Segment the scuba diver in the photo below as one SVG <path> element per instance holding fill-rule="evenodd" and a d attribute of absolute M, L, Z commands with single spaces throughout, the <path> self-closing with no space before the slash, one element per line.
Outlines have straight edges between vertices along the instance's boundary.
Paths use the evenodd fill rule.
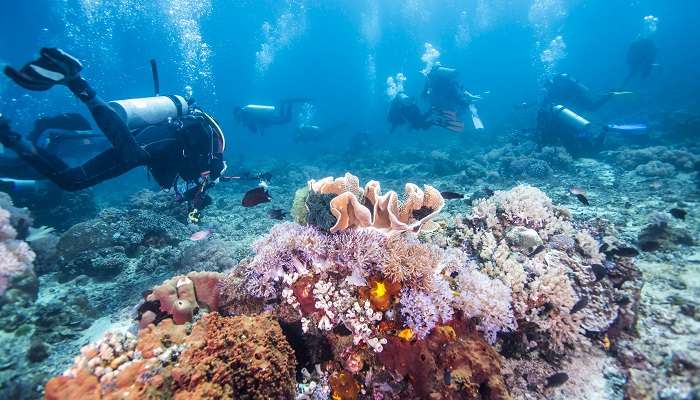
<path fill-rule="evenodd" d="M 87 188 L 109 179 L 119 176 L 138 166 L 147 166 L 150 175 L 164 189 L 174 188 L 180 201 L 187 201 L 190 208 L 190 221 L 195 222 L 199 220 L 199 211 L 213 201 L 205 192 L 216 183 L 227 166 L 223 158 L 225 139 L 217 122 L 206 113 L 179 96 L 161 96 L 142 99 L 123 100 L 107 103 L 101 99 L 80 74 L 83 66 L 78 59 L 57 48 L 42 48 L 38 59 L 27 64 L 18 70 L 6 66 L 5 72 L 15 83 L 29 90 L 45 91 L 56 85 L 66 86 L 76 97 L 86 105 L 104 136 L 112 146 L 79 166 L 71 167 L 63 160 L 10 128 L 10 121 L 0 115 L 0 143 L 16 152 L 21 159 L 64 190 L 75 191 Z M 181 194 L 177 185 L 180 179 L 185 182 L 186 191 Z"/>
<path fill-rule="evenodd" d="M 584 86 L 566 74 L 558 74 L 546 83 L 545 88 L 546 93 L 537 115 L 537 128 L 538 138 L 541 145 L 559 145 L 564 147 L 573 155 L 580 155 L 600 148 L 605 138 L 605 129 L 595 129 L 587 119 L 577 113 L 583 111 L 589 112 L 597 110 L 614 96 L 614 91 L 596 100 L 592 99 L 588 88 Z"/>
<path fill-rule="evenodd" d="M 304 143 L 319 142 L 329 138 L 337 131 L 346 127 L 347 123 L 340 123 L 325 129 L 313 124 L 299 124 L 295 129 L 293 140 L 296 143 Z"/>
<path fill-rule="evenodd" d="M 627 62 L 629 70 L 628 74 L 622 84 L 621 89 L 626 88 L 633 78 L 638 76 L 642 79 L 647 79 L 650 75 L 655 64 L 658 50 L 655 43 L 652 38 L 657 29 L 658 18 L 651 15 L 644 17 L 644 33 L 630 44 L 627 54 Z"/>
<path fill-rule="evenodd" d="M 458 72 L 456 69 L 443 66 L 439 63 L 435 64 L 427 75 L 427 80 L 422 95 L 429 103 L 435 113 L 441 117 L 453 122 L 459 124 L 458 118 L 467 108 L 470 112 L 474 128 L 478 130 L 485 128 L 479 116 L 475 105 L 475 101 L 480 99 L 480 96 L 471 94 L 458 82 Z"/>
<path fill-rule="evenodd" d="M 464 124 L 456 118 L 455 114 L 447 111 L 443 111 L 433 108 L 425 112 L 421 111 L 413 97 L 409 96 L 403 92 L 398 92 L 390 103 L 387 119 L 391 126 L 390 132 L 394 132 L 397 127 L 407 124 L 410 130 L 427 130 L 434 126 L 439 126 L 454 132 L 460 132 L 464 130 Z"/>
<path fill-rule="evenodd" d="M 288 99 L 280 101 L 279 106 L 259 105 L 251 104 L 241 107 L 234 108 L 234 115 L 239 122 L 243 124 L 253 133 L 263 133 L 266 128 L 273 125 L 283 125 L 291 122 L 293 115 L 292 110 L 294 103 L 307 103 L 310 99 Z"/>

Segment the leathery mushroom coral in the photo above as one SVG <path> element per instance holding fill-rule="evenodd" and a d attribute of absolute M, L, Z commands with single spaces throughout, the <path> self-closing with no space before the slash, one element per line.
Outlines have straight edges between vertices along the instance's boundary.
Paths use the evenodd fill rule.
<path fill-rule="evenodd" d="M 441 211 L 444 205 L 444 200 L 439 191 L 430 185 L 425 185 L 421 190 L 417 185 L 410 183 L 405 184 L 405 191 L 404 200 L 400 201 L 397 193 L 392 190 L 383 195 L 378 181 L 369 181 L 362 191 L 358 178 L 347 172 L 344 177 L 335 178 L 327 177 L 318 181 L 312 180 L 308 181 L 308 190 L 321 194 L 332 194 L 336 195 L 330 202 L 330 211 L 336 219 L 336 224 L 329 229 L 333 233 L 350 228 L 373 228 L 389 234 L 400 233 L 406 231 L 418 232 L 425 228 L 426 224 Z"/>

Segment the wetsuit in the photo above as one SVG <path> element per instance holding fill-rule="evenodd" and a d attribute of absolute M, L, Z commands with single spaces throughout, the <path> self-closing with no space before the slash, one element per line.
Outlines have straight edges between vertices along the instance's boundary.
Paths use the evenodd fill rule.
<path fill-rule="evenodd" d="M 427 76 L 427 81 L 423 93 L 423 97 L 427 99 L 431 107 L 444 111 L 450 111 L 460 113 L 466 109 L 470 103 L 469 97 L 465 95 L 465 90 L 458 81 L 458 71 L 454 69 L 441 66 L 434 66 Z"/>
<path fill-rule="evenodd" d="M 639 76 L 643 79 L 646 79 L 651 73 L 658 51 L 654 41 L 650 38 L 640 38 L 630 44 L 627 55 L 627 61 L 629 68 L 628 74 L 621 86 L 624 89 L 635 76 Z"/>
<path fill-rule="evenodd" d="M 408 124 L 411 129 L 418 130 L 428 130 L 433 124 L 430 119 L 431 112 L 422 112 L 413 99 L 404 93 L 398 93 L 391 102 L 387 118 L 391 125 L 391 129 L 392 133 L 399 125 Z"/>

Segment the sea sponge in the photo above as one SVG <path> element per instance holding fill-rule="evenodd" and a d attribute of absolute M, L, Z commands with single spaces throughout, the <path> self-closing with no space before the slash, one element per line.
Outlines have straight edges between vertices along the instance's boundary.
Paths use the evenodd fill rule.
<path fill-rule="evenodd" d="M 195 325 L 189 340 L 189 346 L 180 356 L 178 366 L 174 368 L 172 373 L 178 388 L 178 394 L 183 399 L 205 390 L 226 393 L 232 393 L 234 398 L 266 399 L 293 398 L 296 383 L 295 374 L 295 356 L 279 325 L 270 315 L 230 317 L 224 317 L 216 313 L 210 313 Z"/>
<path fill-rule="evenodd" d="M 511 399 L 500 374 L 501 362 L 499 355 L 471 328 L 463 321 L 456 321 L 452 324 L 438 327 L 424 340 L 406 341 L 396 336 L 389 338 L 384 351 L 378 355 L 379 361 L 387 368 L 407 378 L 416 394 L 410 398 L 428 398 Z"/>
<path fill-rule="evenodd" d="M 86 371 L 80 371 L 76 377 L 61 376 L 52 379 L 45 385 L 45 400 L 62 400 L 71 399 L 96 400 L 101 398 L 100 387 L 97 377 Z"/>

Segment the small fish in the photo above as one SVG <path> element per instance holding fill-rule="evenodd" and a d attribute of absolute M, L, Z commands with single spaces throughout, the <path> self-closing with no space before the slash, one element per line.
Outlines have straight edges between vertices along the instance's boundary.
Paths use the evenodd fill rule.
<path fill-rule="evenodd" d="M 574 314 L 582 309 L 587 305 L 589 300 L 587 296 L 582 296 L 574 305 L 570 310 L 570 314 Z"/>
<path fill-rule="evenodd" d="M 605 267 L 600 264 L 593 264 L 592 266 L 591 264 L 591 269 L 596 278 L 596 282 L 600 281 L 602 279 L 607 275 L 607 271 Z"/>
<path fill-rule="evenodd" d="M 586 196 L 583 194 L 576 194 L 575 196 L 583 205 L 588 206 L 590 205 L 588 200 Z"/>
<path fill-rule="evenodd" d="M 545 249 L 545 246 L 543 245 L 539 245 L 533 249 L 528 256 L 531 257 L 533 257 L 541 252 Z"/>
<path fill-rule="evenodd" d="M 285 210 L 279 209 L 272 209 L 268 211 L 268 216 L 273 219 L 278 220 L 282 220 L 285 218 L 286 214 Z"/>
<path fill-rule="evenodd" d="M 621 257 L 635 257 L 639 255 L 639 251 L 632 247 L 628 247 L 624 246 L 617 248 L 614 252 L 614 254 Z"/>
<path fill-rule="evenodd" d="M 669 211 L 672 216 L 677 219 L 685 220 L 686 214 L 687 216 L 687 211 L 684 210 L 679 208 L 673 208 Z"/>
<path fill-rule="evenodd" d="M 212 231 L 211 229 L 205 229 L 207 230 L 202 230 L 194 233 L 190 236 L 190 240 L 193 241 L 199 241 L 205 239 L 211 235 Z"/>
<path fill-rule="evenodd" d="M 483 188 L 482 190 L 484 194 L 486 194 L 487 197 L 490 197 L 494 195 L 495 193 L 495 191 L 489 188 Z"/>
<path fill-rule="evenodd" d="M 568 374 L 567 374 L 563 372 L 559 372 L 561 373 L 556 373 L 546 378 L 547 383 L 545 387 L 552 387 L 559 386 L 566 382 L 569 378 Z"/>
<path fill-rule="evenodd" d="M 577 195 L 584 195 L 585 197 L 586 193 L 585 190 L 581 188 L 576 186 L 572 186 L 569 190 L 570 193 L 576 196 Z"/>
<path fill-rule="evenodd" d="M 663 183 L 660 181 L 656 180 L 649 183 L 649 187 L 653 189 L 660 189 L 662 186 L 663 188 Z"/>
<path fill-rule="evenodd" d="M 448 191 L 443 191 L 441 192 L 440 192 L 443 198 L 447 200 L 460 199 L 464 198 L 464 195 L 459 193 Z"/>
<path fill-rule="evenodd" d="M 257 188 L 250 190 L 246 192 L 242 200 L 242 205 L 247 208 L 256 206 L 260 204 L 270 202 L 271 198 L 268 192 L 265 187 L 257 187 Z"/>

